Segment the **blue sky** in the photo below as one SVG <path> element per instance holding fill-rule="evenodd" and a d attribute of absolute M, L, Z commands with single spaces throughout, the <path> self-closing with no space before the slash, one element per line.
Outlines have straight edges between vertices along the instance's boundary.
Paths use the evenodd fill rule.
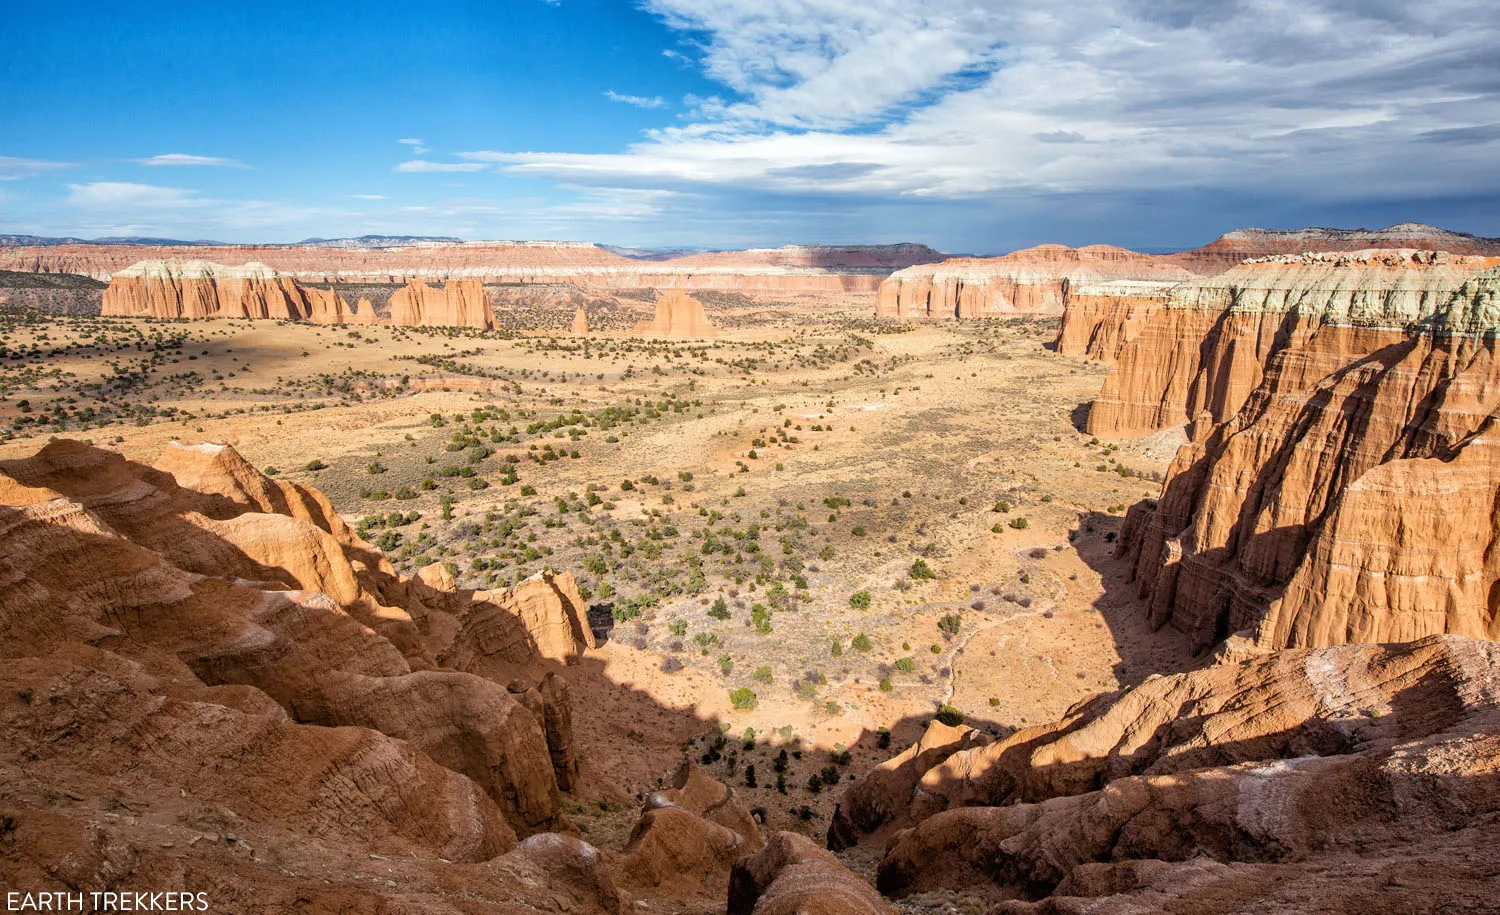
<path fill-rule="evenodd" d="M 1500 4 L 1477 0 L 1075 0 L 1067 5 L 970 0 L 507 0 L 461 3 L 41 3 L 5 0 L 6 43 L 0 73 L 0 233 L 159 236 L 265 242 L 372 233 L 575 239 L 644 246 L 920 241 L 953 252 L 996 252 L 1038 242 L 1108 242 L 1149 249 L 1196 245 L 1237 226 L 1378 226 L 1409 219 L 1500 236 L 1500 66 Z"/>

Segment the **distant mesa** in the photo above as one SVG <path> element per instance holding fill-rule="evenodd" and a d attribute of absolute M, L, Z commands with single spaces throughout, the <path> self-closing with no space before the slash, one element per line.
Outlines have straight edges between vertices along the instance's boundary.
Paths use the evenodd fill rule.
<path fill-rule="evenodd" d="M 481 283 L 473 280 L 451 281 L 445 284 L 442 290 L 436 290 L 422 282 L 413 280 L 402 289 L 393 294 L 390 300 L 390 319 L 392 324 L 399 326 L 435 326 L 492 329 L 496 326 L 492 305 Z"/>
<path fill-rule="evenodd" d="M 657 301 L 654 320 L 635 324 L 632 333 L 646 339 L 681 340 L 718 340 L 718 333 L 707 317 L 702 304 L 677 288 L 668 291 Z"/>
<path fill-rule="evenodd" d="M 961 319 L 1010 314 L 1061 314 L 1072 283 L 1119 280 L 1181 281 L 1194 277 L 1194 272 L 1168 256 L 1141 254 L 1121 248 L 1101 245 L 1074 249 L 1060 245 L 1043 245 L 995 258 L 959 258 L 898 271 L 879 286 L 876 317 L 904 319 Z"/>
<path fill-rule="evenodd" d="M 400 283 L 415 279 L 429 282 L 465 279 L 488 283 L 532 285 L 570 284 L 603 288 L 677 288 L 763 294 L 820 295 L 872 293 L 893 270 L 943 260 L 944 254 L 915 244 L 834 246 L 792 245 L 779 248 L 699 253 L 665 252 L 631 257 L 587 242 L 533 241 L 463 241 L 421 236 L 365 236 L 353 239 L 310 239 L 294 245 L 244 245 L 157 243 L 130 245 L 12 236 L 12 244 L 0 237 L 0 270 L 80 274 L 104 281 L 141 260 L 182 261 L 192 259 L 228 265 L 264 264 L 283 275 L 305 282 Z"/>
<path fill-rule="evenodd" d="M 1101 304 L 1100 286 L 1124 283 L 1136 286 L 1110 289 L 1102 298 L 1118 299 L 1121 292 L 1149 297 L 1160 296 L 1162 288 L 1198 277 L 1221 275 L 1247 260 L 1269 256 L 1359 251 L 1369 249 L 1407 249 L 1440 251 L 1458 255 L 1500 256 L 1500 239 L 1482 238 L 1415 223 L 1405 223 L 1378 230 L 1347 230 L 1316 228 L 1293 230 L 1244 229 L 1230 232 L 1204 247 L 1172 254 L 1144 254 L 1108 245 L 1094 245 L 1075 249 L 1059 245 L 1042 245 L 994 258 L 953 258 L 940 263 L 915 266 L 895 272 L 880 285 L 875 316 L 900 320 L 961 319 L 1011 314 L 1057 314 L 1069 310 L 1075 319 Z M 1063 345 L 1072 351 L 1104 356 L 1115 342 L 1104 338 L 1092 344 L 1074 326 Z M 1123 302 L 1115 301 L 1117 325 L 1133 314 Z M 1083 296 L 1083 309 L 1071 309 L 1074 298 Z"/>
<path fill-rule="evenodd" d="M 581 307 L 576 309 L 574 317 L 571 324 L 571 333 L 575 335 L 584 335 L 590 333 L 590 327 L 585 309 Z"/>

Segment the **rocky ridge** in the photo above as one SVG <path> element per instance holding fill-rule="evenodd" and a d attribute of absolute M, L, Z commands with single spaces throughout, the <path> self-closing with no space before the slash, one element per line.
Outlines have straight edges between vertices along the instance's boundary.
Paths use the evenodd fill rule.
<path fill-rule="evenodd" d="M 1344 327 L 1343 337 L 1364 339 L 1366 348 L 1381 334 L 1398 336 L 1438 315 L 1464 280 L 1500 263 L 1494 259 L 1450 255 L 1440 251 L 1371 251 L 1266 257 L 1248 261 L 1221 275 L 1140 293 L 1117 286 L 1097 288 L 1064 317 L 1056 348 L 1066 355 L 1091 355 L 1114 363 L 1087 420 L 1090 434 L 1123 439 L 1186 423 L 1205 412 L 1217 423 L 1233 416 L 1262 378 L 1271 359 L 1288 347 L 1297 348 L 1321 327 Z M 1318 364 L 1324 374 L 1342 365 L 1346 354 L 1333 354 Z M 1312 375 L 1318 366 L 1299 370 Z"/>
<path fill-rule="evenodd" d="M 998 742 L 943 753 L 915 772 L 919 778 L 905 799 L 890 793 L 889 779 L 867 777 L 846 790 L 843 807 L 867 806 L 871 795 L 902 801 L 879 871 L 878 887 L 889 895 L 957 888 L 987 896 L 1000 912 L 1232 912 L 1300 909 L 1312 897 L 1322 912 L 1365 912 L 1372 899 L 1394 910 L 1485 909 L 1495 866 L 1500 806 L 1500 644 L 1448 636 L 1407 643 L 1296 650 L 1221 662 L 1191 673 L 1150 678 L 1136 688 L 1086 699 L 1056 723 L 1024 729 Z"/>
<path fill-rule="evenodd" d="M 31 458 L 0 462 L 0 624 L 7 686 L 0 768 L 5 770 L 7 813 L 39 866 L 51 855 L 83 854 L 77 867 L 92 868 L 87 807 L 58 809 L 43 799 L 62 785 L 135 812 L 128 825 L 176 849 L 207 829 L 197 818 L 274 846 L 291 861 L 316 844 L 318 860 L 385 855 L 474 863 L 521 852 L 524 837 L 572 829 L 560 807 L 559 784 L 577 780 L 566 686 L 544 676 L 523 702 L 495 681 L 501 675 L 529 682 L 550 662 L 578 656 L 592 640 L 571 575 L 542 575 L 502 592 L 440 591 L 396 574 L 381 554 L 350 530 L 317 491 L 266 478 L 226 446 L 171 446 L 153 468 L 77 442 L 56 441 Z M 228 867 L 207 847 L 173 866 L 204 869 L 204 885 L 226 892 L 286 881 L 250 860 Z M 130 866 L 154 869 L 184 853 L 156 852 Z M 201 764 L 207 776 L 180 781 Z M 416 880 L 431 890 L 439 875 Z"/>

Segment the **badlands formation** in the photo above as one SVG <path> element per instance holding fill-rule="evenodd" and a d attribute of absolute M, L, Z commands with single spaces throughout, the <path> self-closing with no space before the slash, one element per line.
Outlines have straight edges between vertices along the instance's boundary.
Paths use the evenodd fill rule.
<path fill-rule="evenodd" d="M 271 266 L 117 268 L 102 316 L 0 310 L 0 883 L 33 892 L 134 889 L 202 891 L 215 911 L 918 913 L 1494 912 L 1500 864 L 1500 371 L 1500 267 L 1482 240 L 1400 225 L 1378 233 L 1238 233 L 1179 256 L 1054 247 L 899 274 L 879 298 L 884 315 L 965 321 L 872 320 L 873 287 L 806 298 L 777 291 L 503 286 L 460 274 L 332 284 Z M 777 270 L 894 270 L 921 250 L 798 249 L 764 254 Z M 306 246 L 315 255 L 371 265 L 390 252 Z M 705 271 L 733 255 L 691 255 Z"/>

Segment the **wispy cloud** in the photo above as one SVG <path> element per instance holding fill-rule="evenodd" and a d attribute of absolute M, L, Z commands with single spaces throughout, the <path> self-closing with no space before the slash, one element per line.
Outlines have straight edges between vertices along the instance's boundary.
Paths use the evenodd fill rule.
<path fill-rule="evenodd" d="M 1493 66 L 1493 48 L 1500 39 L 1500 15 L 1484 0 L 1432 0 L 1424 4 L 1355 3 L 1350 0 L 1087 0 L 1044 6 L 977 4 L 966 0 L 714 0 L 643 0 L 644 7 L 693 40 L 704 75 L 726 87 L 725 97 L 694 100 L 685 119 L 615 153 L 479 150 L 459 155 L 464 161 L 493 163 L 502 173 L 596 186 L 710 190 L 727 193 L 849 195 L 875 199 L 994 200 L 998 195 L 1133 194 L 1198 190 L 1331 200 L 1462 195 L 1500 192 L 1500 172 L 1492 168 L 1500 142 L 1500 80 Z"/>
<path fill-rule="evenodd" d="M 481 162 L 446 163 L 423 160 L 410 160 L 398 164 L 394 170 L 403 173 L 448 173 L 475 172 L 484 170 L 487 166 Z"/>
<path fill-rule="evenodd" d="M 349 199 L 354 199 L 372 201 L 376 201 L 389 199 L 386 195 L 374 194 L 352 194 L 344 196 Z"/>
<path fill-rule="evenodd" d="M 206 205 L 209 201 L 198 196 L 196 192 L 187 189 L 126 182 L 93 182 L 84 184 L 69 184 L 69 202 L 77 206 L 90 207 L 127 207 L 151 209 Z"/>
<path fill-rule="evenodd" d="M 251 166 L 234 159 L 178 153 L 170 153 L 132 160 L 138 164 L 150 167 L 221 167 L 247 169 Z"/>
<path fill-rule="evenodd" d="M 645 109 L 657 109 L 665 107 L 666 101 L 660 96 L 646 97 L 619 93 L 612 89 L 604 93 L 607 98 L 613 101 L 622 103 Z"/>
<path fill-rule="evenodd" d="M 424 141 L 417 138 L 402 138 L 397 140 L 398 143 L 411 147 L 413 155 L 420 156 L 431 150 L 424 145 Z"/>
<path fill-rule="evenodd" d="M 0 156 L 0 180 L 14 180 L 32 177 L 49 172 L 72 167 L 72 163 L 48 161 L 4 156 Z"/>

